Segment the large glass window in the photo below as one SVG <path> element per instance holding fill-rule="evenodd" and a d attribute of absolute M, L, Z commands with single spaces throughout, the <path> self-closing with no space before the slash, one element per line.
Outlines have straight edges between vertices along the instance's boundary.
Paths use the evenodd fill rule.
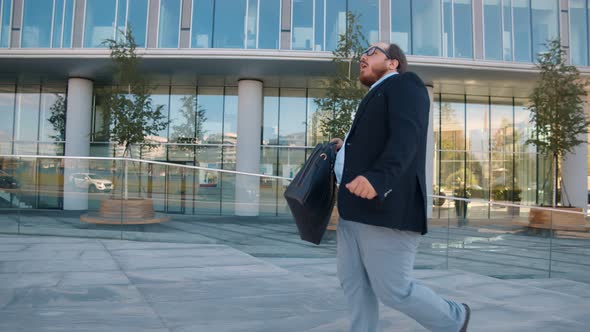
<path fill-rule="evenodd" d="M 441 56 L 442 52 L 441 29 L 441 5 L 439 0 L 414 0 L 412 4 L 412 36 L 413 54 L 431 56 Z"/>
<path fill-rule="evenodd" d="M 35 47 L 46 48 L 51 47 L 52 15 L 47 13 L 53 13 L 53 2 L 45 0 L 36 1 L 32 0 L 25 0 L 23 6 L 23 21 L 21 47 L 25 48 L 30 47 Z"/>
<path fill-rule="evenodd" d="M 15 100 L 15 86 L 0 86 L 0 117 L 3 121 L 0 121 L 0 154 L 11 154 L 11 143 L 13 139 L 14 122 Z"/>
<path fill-rule="evenodd" d="M 86 5 L 86 10 L 84 34 L 84 47 L 106 47 L 103 43 L 106 39 L 110 39 L 114 38 L 114 24 L 116 17 L 116 0 L 87 0 Z"/>
<path fill-rule="evenodd" d="M 148 1 L 142 0 L 129 0 L 126 9 L 126 21 L 123 27 L 131 27 L 136 44 L 140 47 L 145 47 L 146 45 L 147 18 L 148 12 Z"/>
<path fill-rule="evenodd" d="M 10 43 L 10 30 L 12 7 L 12 0 L 0 0 L 0 47 L 9 47 Z"/>
<path fill-rule="evenodd" d="M 180 15 L 181 13 L 181 0 L 160 0 L 160 7 L 159 24 L 158 35 L 158 48 L 179 48 Z"/>
<path fill-rule="evenodd" d="M 325 48 L 316 41 L 315 46 L 315 50 L 328 50 L 328 51 L 336 49 L 338 43 L 339 35 L 345 32 L 346 28 L 346 2 L 337 0 L 325 0 Z M 315 27 L 321 32 L 323 29 L 322 25 L 318 24 L 321 22 L 316 21 Z"/>
<path fill-rule="evenodd" d="M 311 50 L 314 44 L 314 26 L 313 22 L 314 14 L 313 0 L 292 0 L 292 49 L 297 50 Z"/>
<path fill-rule="evenodd" d="M 529 0 L 513 0 L 513 6 L 514 42 L 514 60 L 521 62 L 531 62 L 532 59 L 531 54 L 531 22 Z"/>
<path fill-rule="evenodd" d="M 411 47 L 411 0 L 390 0 L 391 14 L 391 42 L 398 44 L 406 53 L 411 54 L 413 53 Z"/>
<path fill-rule="evenodd" d="M 305 146 L 306 128 L 306 89 L 281 89 L 279 127 L 279 144 L 284 145 Z"/>
<path fill-rule="evenodd" d="M 484 0 L 484 38 L 485 58 L 491 60 L 503 60 L 503 43 L 502 38 L 503 34 L 502 19 L 502 15 L 503 9 L 501 0 Z"/>
<path fill-rule="evenodd" d="M 204 143 L 213 144 L 221 144 L 223 141 L 223 124 L 224 94 L 223 88 L 213 87 L 199 87 L 197 100 L 199 107 L 201 107 L 203 111 L 203 116 L 207 119 L 203 123 Z"/>
<path fill-rule="evenodd" d="M 360 15 L 359 22 L 358 22 L 362 28 L 362 32 L 369 44 L 380 41 L 379 34 L 379 0 L 348 0 L 348 11 L 354 14 Z"/>
<path fill-rule="evenodd" d="M 214 8 L 214 0 L 198 0 L 193 2 L 192 31 L 191 46 L 194 48 L 208 48 L 212 47 L 213 16 Z"/>
<path fill-rule="evenodd" d="M 533 48 L 533 53 L 536 57 L 538 53 L 546 50 L 546 46 L 544 44 L 549 40 L 559 37 L 558 18 L 558 0 L 536 0 L 531 2 L 532 6 L 532 16 Z"/>
<path fill-rule="evenodd" d="M 259 0 L 258 37 L 258 43 L 257 48 L 264 49 L 280 49 L 280 28 L 281 6 L 280 0 Z"/>
<path fill-rule="evenodd" d="M 473 58 L 473 50 L 472 33 L 473 29 L 472 18 L 472 7 L 471 0 L 455 0 L 454 5 L 454 39 L 455 47 L 453 56 L 461 58 Z"/>
<path fill-rule="evenodd" d="M 570 0 L 570 48 L 572 64 L 576 65 L 587 66 L 589 65 L 588 50 L 588 9 L 588 0 Z"/>
<path fill-rule="evenodd" d="M 244 22 L 246 15 L 246 0 L 216 0 L 215 5 L 213 48 L 244 48 L 245 33 L 244 28 Z"/>
<path fill-rule="evenodd" d="M 67 47 L 71 47 L 71 42 L 74 0 L 56 0 L 52 1 L 32 0 L 25 0 L 23 4 L 23 21 L 21 39 L 21 47 L 47 48 L 51 47 L 56 48 Z M 4 0 L 6 10 L 10 10 L 10 5 Z M 10 20 L 10 12 L 2 14 L 7 15 L 5 20 Z"/>
<path fill-rule="evenodd" d="M 503 5 L 503 33 L 502 37 L 503 41 L 503 59 L 506 61 L 512 61 L 512 9 L 511 0 L 504 0 Z"/>
<path fill-rule="evenodd" d="M 452 0 L 443 0 L 443 50 L 442 55 L 445 57 L 452 57 L 453 53 L 454 46 L 453 39 L 453 15 Z"/>

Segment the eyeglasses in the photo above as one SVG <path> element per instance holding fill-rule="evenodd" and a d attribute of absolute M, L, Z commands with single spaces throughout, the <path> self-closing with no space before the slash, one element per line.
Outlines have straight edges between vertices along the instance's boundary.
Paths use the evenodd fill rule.
<path fill-rule="evenodd" d="M 373 56 L 371 55 L 375 54 L 376 50 L 378 50 L 383 53 L 386 57 L 388 59 L 392 60 L 392 59 L 387 53 L 385 50 L 377 46 L 372 46 L 370 47 L 361 54 L 365 54 L 368 56 Z"/>

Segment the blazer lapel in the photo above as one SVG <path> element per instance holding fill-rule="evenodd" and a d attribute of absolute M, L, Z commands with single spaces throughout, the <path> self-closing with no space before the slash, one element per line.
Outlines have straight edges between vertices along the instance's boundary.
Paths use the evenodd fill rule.
<path fill-rule="evenodd" d="M 353 132 L 360 119 L 365 111 L 367 103 L 371 100 L 376 93 L 379 89 L 378 87 L 369 91 L 369 92 L 363 99 L 359 105 L 356 113 L 354 117 L 353 123 L 349 131 L 349 134 Z"/>

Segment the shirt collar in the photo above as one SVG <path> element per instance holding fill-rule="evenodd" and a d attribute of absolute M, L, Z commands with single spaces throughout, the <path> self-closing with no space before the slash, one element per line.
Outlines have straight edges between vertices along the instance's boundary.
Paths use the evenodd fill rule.
<path fill-rule="evenodd" d="M 399 74 L 396 72 L 392 72 L 383 76 L 370 87 L 370 91 L 371 90 L 382 82 L 386 79 L 394 75 Z"/>

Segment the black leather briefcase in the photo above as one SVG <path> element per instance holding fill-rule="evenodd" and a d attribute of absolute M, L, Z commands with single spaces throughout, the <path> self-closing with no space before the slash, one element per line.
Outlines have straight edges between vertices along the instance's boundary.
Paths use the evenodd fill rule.
<path fill-rule="evenodd" d="M 315 244 L 319 244 L 325 232 L 335 203 L 336 191 L 336 183 L 333 168 L 336 157 L 335 144 L 331 143 L 326 143 L 317 145 L 301 169 L 286 189 L 284 195 L 296 223 L 301 239 Z"/>

